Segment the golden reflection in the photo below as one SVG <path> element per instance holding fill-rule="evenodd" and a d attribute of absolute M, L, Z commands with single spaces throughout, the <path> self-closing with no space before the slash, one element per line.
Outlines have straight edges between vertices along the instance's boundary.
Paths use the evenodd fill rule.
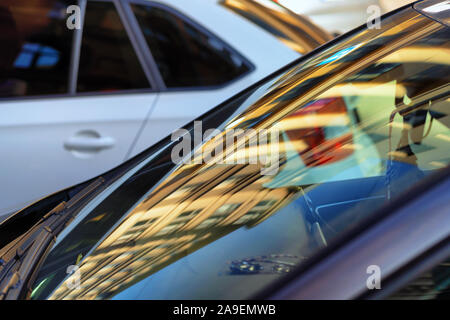
<path fill-rule="evenodd" d="M 379 63 L 412 63 L 416 62 L 431 63 L 445 65 L 449 65 L 450 63 L 448 59 L 450 52 L 450 48 L 438 47 L 432 45 L 424 47 L 416 47 L 412 46 L 399 49 L 398 51 L 388 56 L 381 59 Z M 423 58 L 425 55 L 427 58 L 425 61 Z"/>
<path fill-rule="evenodd" d="M 442 27 L 437 23 L 427 19 L 420 20 L 415 14 L 404 22 L 391 27 L 391 31 L 372 31 L 380 34 L 370 41 L 385 41 L 384 45 L 370 53 L 354 60 L 338 59 L 329 65 L 301 70 L 287 82 L 279 82 L 270 95 L 254 103 L 243 115 L 231 120 L 233 124 L 217 136 L 224 137 L 231 129 L 248 127 L 280 131 L 279 177 L 261 175 L 261 164 L 191 163 L 181 165 L 128 214 L 118 227 L 114 229 L 80 265 L 81 288 L 70 289 L 64 283 L 51 295 L 50 299 L 93 299 L 126 288 L 170 264 L 241 227 L 251 227 L 260 223 L 291 201 L 297 194 L 299 185 L 308 174 L 308 169 L 348 158 L 358 150 L 369 148 L 364 139 L 368 139 L 351 117 L 352 109 L 348 108 L 349 103 L 342 98 L 343 94 L 365 90 L 372 85 L 374 97 L 385 97 L 386 93 L 377 89 L 383 79 L 369 79 L 352 84 L 352 88 L 346 87 L 346 83 L 334 84 L 366 66 L 375 59 L 396 60 L 393 50 Z M 257 152 L 254 146 L 248 145 L 249 137 L 245 135 L 238 136 L 231 153 L 225 145 L 215 157 L 230 155 L 240 158 Z M 388 108 L 387 115 L 396 108 L 395 99 L 404 97 L 406 83 L 389 83 L 392 94 L 387 104 L 376 106 Z M 383 150 L 377 146 L 374 150 L 382 155 L 402 158 L 406 156 L 399 150 Z M 199 152 L 211 150 L 227 139 L 214 139 L 207 142 Z M 318 77 L 322 79 L 306 90 L 295 91 L 291 96 L 289 92 Z M 338 132 L 332 137 L 325 137 L 323 127 L 330 127 Z M 360 41 L 369 41 L 373 35 L 371 31 L 364 33 L 366 38 L 358 36 Z M 366 155 L 352 160 L 362 162 L 366 160 Z M 364 115 L 360 123 L 372 117 Z M 344 170 L 351 164 L 345 163 L 340 170 Z M 357 108 L 361 101 L 356 101 L 353 108 Z M 392 122 L 391 126 L 397 126 L 397 122 Z M 407 130 L 402 123 L 401 130 Z M 439 136 L 441 140 L 449 136 Z M 379 127 L 386 128 L 386 123 Z M 384 38 L 388 32 L 390 37 Z M 261 119 L 262 115 L 270 115 Z"/>
<path fill-rule="evenodd" d="M 179 188 L 174 189 L 167 185 L 159 190 L 163 200 L 156 202 L 142 202 L 134 209 L 123 223 L 89 256 L 81 263 L 82 284 L 81 288 L 71 290 L 63 285 L 52 295 L 51 299 L 71 298 L 75 297 L 87 299 L 94 298 L 102 292 L 106 292 L 114 287 L 126 287 L 145 274 L 152 273 L 224 235 L 238 228 L 257 224 L 289 201 L 292 193 L 288 188 L 270 190 L 263 187 L 264 177 L 260 175 L 258 166 L 243 166 L 230 172 L 230 166 L 224 165 L 210 166 L 204 174 L 195 174 Z M 176 198 L 170 196 L 177 192 Z"/>
<path fill-rule="evenodd" d="M 444 27 L 441 24 L 421 18 L 418 13 L 404 22 L 394 25 L 387 31 L 380 32 L 379 37 L 374 38 L 379 40 L 386 37 L 384 45 L 368 55 L 363 55 L 359 58 L 354 60 L 338 59 L 333 63 L 323 65 L 319 68 L 302 68 L 298 74 L 290 79 L 289 83 L 282 83 L 279 88 L 274 90 L 269 98 L 263 99 L 258 103 L 256 103 L 241 115 L 232 121 L 239 123 L 235 127 L 241 127 L 243 123 L 256 122 L 260 129 L 268 127 L 273 123 L 280 120 L 300 106 L 305 104 L 312 99 L 332 88 L 332 85 L 337 81 L 342 80 L 350 74 L 370 63 L 375 59 L 387 56 L 395 49 Z M 321 79 L 326 76 L 327 81 L 317 81 L 316 85 L 298 93 L 292 97 L 288 93 L 295 88 L 298 90 L 302 83 L 312 82 L 316 79 Z M 259 120 L 262 110 L 272 115 L 272 117 Z M 354 40 L 346 43 L 348 48 Z M 397 32 L 388 32 L 394 28 Z M 240 121 L 240 118 L 245 118 L 245 121 Z M 283 97 L 291 97 L 289 100 Z M 367 31 L 366 36 L 371 34 Z"/>

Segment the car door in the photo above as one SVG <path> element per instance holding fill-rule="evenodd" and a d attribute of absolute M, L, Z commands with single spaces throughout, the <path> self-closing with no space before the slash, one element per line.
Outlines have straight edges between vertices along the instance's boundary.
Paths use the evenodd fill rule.
<path fill-rule="evenodd" d="M 136 45 L 130 40 L 128 26 L 112 1 L 88 1 L 82 9 L 85 13 L 82 29 L 70 30 L 66 24 L 69 15 L 65 13 L 71 1 L 53 0 L 42 3 L 31 4 L 27 1 L 10 1 L 0 6 L 2 33 L 0 39 L 2 48 L 2 67 L 0 75 L 0 135 L 1 156 L 0 177 L 0 215 L 13 211 L 45 195 L 94 177 L 120 164 L 127 156 L 149 111 L 156 100 L 156 94 L 139 56 L 135 51 Z"/>

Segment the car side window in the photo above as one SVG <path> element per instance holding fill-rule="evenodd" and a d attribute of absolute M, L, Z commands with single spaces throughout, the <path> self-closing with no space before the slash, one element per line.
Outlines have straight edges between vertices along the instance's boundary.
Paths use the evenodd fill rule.
<path fill-rule="evenodd" d="M 124 90 L 150 88 L 150 84 L 144 72 L 114 4 L 110 2 L 103 2 L 89 1 L 86 8 L 86 12 L 83 30 L 77 88 L 77 92 L 96 92 L 100 91 L 105 92 Z"/>
<path fill-rule="evenodd" d="M 450 256 L 449 258 L 435 266 L 432 269 L 425 272 L 389 297 L 389 299 L 396 300 L 450 300 Z"/>
<path fill-rule="evenodd" d="M 67 93 L 68 89 L 69 70 L 72 45 L 73 32 L 67 29 L 66 22 L 66 8 L 76 1 L 50 0 L 46 1 L 32 2 L 25 0 L 2 0 L 0 6 L 0 98 L 23 96 L 29 96 Z"/>
<path fill-rule="evenodd" d="M 224 84 L 242 75 L 250 70 L 250 65 L 245 59 L 216 37 L 182 18 L 179 14 L 165 8 L 155 5 L 130 4 L 132 9 L 142 30 L 146 41 L 152 53 L 167 88 L 211 86 Z"/>

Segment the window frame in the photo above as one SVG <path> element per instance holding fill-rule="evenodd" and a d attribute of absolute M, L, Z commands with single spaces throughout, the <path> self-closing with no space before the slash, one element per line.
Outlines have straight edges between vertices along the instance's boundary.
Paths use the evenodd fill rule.
<path fill-rule="evenodd" d="M 150 0 L 112 0 L 120 2 L 131 25 L 136 32 L 136 37 L 138 40 L 139 44 L 145 55 L 155 77 L 160 85 L 160 92 L 184 92 L 201 91 L 219 89 L 226 87 L 238 81 L 252 73 L 256 68 L 254 64 L 245 56 L 222 38 L 190 17 L 181 12 L 177 9 L 169 5 Z M 162 77 L 148 45 L 143 34 L 142 30 L 132 9 L 131 4 L 150 6 L 156 7 L 166 11 L 178 17 L 198 30 L 206 35 L 213 37 L 224 45 L 228 50 L 241 58 L 248 68 L 248 70 L 242 74 L 228 81 L 218 85 L 181 87 L 175 87 L 171 88 L 167 87 Z"/>

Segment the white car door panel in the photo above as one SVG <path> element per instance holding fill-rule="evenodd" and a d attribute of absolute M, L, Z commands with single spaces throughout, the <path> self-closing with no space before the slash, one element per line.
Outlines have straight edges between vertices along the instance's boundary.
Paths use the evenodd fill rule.
<path fill-rule="evenodd" d="M 0 195 L 0 215 L 15 210 L 28 204 L 32 201 L 63 188 L 85 181 L 120 164 L 126 157 L 144 121 L 156 100 L 156 94 L 152 93 L 132 94 L 69 98 L 59 99 L 59 98 L 0 103 L 0 151 L 2 164 L 0 168 L 0 180 L 2 184 Z"/>

